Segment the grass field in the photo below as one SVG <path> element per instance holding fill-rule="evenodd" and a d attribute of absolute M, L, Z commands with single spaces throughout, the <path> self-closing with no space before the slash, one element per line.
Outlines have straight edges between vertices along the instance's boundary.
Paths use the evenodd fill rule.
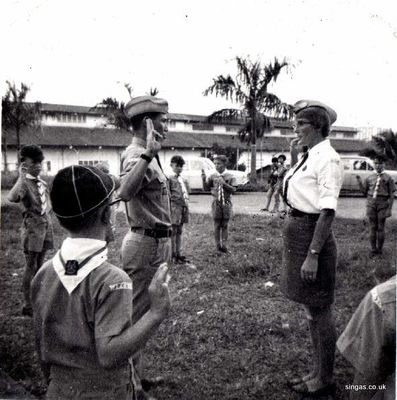
<path fill-rule="evenodd" d="M 297 305 L 285 300 L 279 289 L 282 238 L 281 233 L 282 219 L 237 215 L 231 224 L 230 241 L 231 254 L 219 256 L 214 251 L 211 220 L 207 215 L 193 215 L 185 233 L 186 253 L 196 266 L 197 272 L 182 266 L 171 266 L 172 279 L 170 283 L 173 305 L 171 314 L 147 345 L 149 375 L 163 375 L 167 379 L 164 384 L 153 391 L 153 395 L 161 399 L 269 399 L 300 399 L 299 395 L 292 394 L 285 383 L 288 376 L 305 370 L 310 360 L 308 333 L 303 313 Z M 0 353 L 1 367 L 13 378 L 38 397 L 42 396 L 45 389 L 34 352 L 32 323 L 30 318 L 21 317 L 22 297 L 20 289 L 24 263 L 19 238 L 20 213 L 17 207 L 5 205 L 2 209 L 1 231 L 2 235 L 2 266 L 0 272 Z M 337 219 L 334 224 L 339 250 L 336 302 L 336 319 L 338 334 L 342 331 L 365 292 L 374 285 L 373 270 L 382 271 L 392 264 L 393 253 L 392 238 L 397 236 L 396 227 L 388 221 L 386 250 L 384 256 L 375 260 L 368 257 L 367 229 L 363 221 Z M 352 382 L 351 367 L 337 354 L 335 373 L 338 399 L 348 399 L 348 392 L 343 389 L 344 385 Z M 122 214 L 118 214 L 116 240 L 110 247 L 110 261 L 119 266 L 118 247 L 127 228 Z M 60 245 L 65 232 L 56 224 L 56 244 Z M 287 314 L 290 329 L 282 329 L 282 314 Z M 265 284 L 269 281 L 274 282 L 273 288 Z"/>

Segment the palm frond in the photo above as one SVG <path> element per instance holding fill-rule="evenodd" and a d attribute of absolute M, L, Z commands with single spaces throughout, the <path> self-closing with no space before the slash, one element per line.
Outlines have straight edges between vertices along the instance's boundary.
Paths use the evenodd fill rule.
<path fill-rule="evenodd" d="M 271 116 L 275 118 L 287 119 L 291 119 L 293 115 L 293 106 L 283 102 L 275 94 L 267 92 L 263 98 L 261 102 L 261 106 L 263 110 Z"/>
<path fill-rule="evenodd" d="M 212 123 L 227 123 L 232 121 L 236 121 L 240 120 L 244 118 L 244 113 L 242 110 L 234 109 L 222 109 L 217 111 L 216 111 L 207 117 L 207 122 Z"/>
<path fill-rule="evenodd" d="M 369 145 L 360 151 L 359 154 L 361 156 L 367 157 L 371 159 L 373 159 L 379 156 L 383 156 L 382 151 L 381 153 L 378 149 L 371 145 Z"/>
<path fill-rule="evenodd" d="M 233 79 L 230 75 L 226 76 L 220 75 L 217 78 L 213 79 L 213 84 L 206 89 L 203 93 L 206 97 L 210 94 L 215 94 L 218 98 L 218 96 L 225 97 L 227 100 L 232 99 L 233 94 L 234 94 L 236 89 L 236 85 Z"/>
<path fill-rule="evenodd" d="M 119 129 L 130 130 L 130 122 L 128 118 L 125 113 L 125 103 L 119 102 L 114 98 L 109 97 L 104 99 L 89 110 L 99 111 L 105 114 L 109 124 Z"/>

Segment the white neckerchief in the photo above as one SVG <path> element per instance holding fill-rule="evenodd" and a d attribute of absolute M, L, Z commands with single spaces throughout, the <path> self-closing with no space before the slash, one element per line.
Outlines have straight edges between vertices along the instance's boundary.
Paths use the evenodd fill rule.
<path fill-rule="evenodd" d="M 65 275 L 65 270 L 59 255 L 61 253 L 65 263 L 69 260 L 74 260 L 81 262 L 94 253 L 106 245 L 106 242 L 101 240 L 84 238 L 72 238 L 68 237 L 64 241 L 61 247 L 52 260 L 54 269 L 66 290 L 67 290 L 70 295 L 75 289 L 90 273 L 92 271 L 101 265 L 107 258 L 108 249 L 106 248 L 87 262 L 82 268 L 78 270 L 77 275 Z"/>
<path fill-rule="evenodd" d="M 45 184 L 46 186 L 46 182 L 39 176 L 36 177 L 28 173 L 25 174 L 26 178 L 30 180 L 39 181 Z"/>

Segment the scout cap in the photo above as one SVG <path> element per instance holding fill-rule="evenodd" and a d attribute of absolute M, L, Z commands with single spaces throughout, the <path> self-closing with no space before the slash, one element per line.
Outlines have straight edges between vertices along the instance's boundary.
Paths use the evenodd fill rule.
<path fill-rule="evenodd" d="M 128 102 L 125 108 L 125 114 L 130 118 L 134 117 L 141 114 L 150 113 L 168 113 L 168 102 L 164 99 L 159 98 L 152 96 L 140 96 L 132 99 Z"/>
<path fill-rule="evenodd" d="M 327 113 L 329 117 L 330 121 L 330 125 L 331 125 L 336 121 L 337 117 L 337 113 L 330 107 L 318 101 L 310 100 L 300 100 L 294 104 L 293 109 L 294 113 L 297 114 L 301 111 L 308 108 L 314 107 L 318 107 L 324 109 Z"/>
<path fill-rule="evenodd" d="M 56 175 L 54 179 L 52 189 L 50 194 L 53 210 L 56 216 L 60 218 L 72 218 L 81 217 L 93 211 L 104 203 L 112 194 L 115 188 L 115 183 L 109 175 L 92 166 L 73 165 L 60 170 Z"/>

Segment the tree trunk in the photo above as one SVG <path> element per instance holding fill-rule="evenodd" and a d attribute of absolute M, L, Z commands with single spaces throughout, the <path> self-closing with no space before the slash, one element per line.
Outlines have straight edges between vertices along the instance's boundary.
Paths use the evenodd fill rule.
<path fill-rule="evenodd" d="M 251 118 L 251 159 L 250 178 L 250 182 L 252 185 L 256 185 L 257 183 L 256 159 L 256 120 L 255 122 L 256 117 L 254 113 Z"/>
<path fill-rule="evenodd" d="M 3 150 L 4 168 L 4 172 L 7 173 L 8 171 L 8 162 L 7 145 L 7 140 L 6 133 L 4 130 L 3 135 L 3 146 L 2 144 Z"/>
<path fill-rule="evenodd" d="M 21 146 L 20 139 L 20 128 L 18 127 L 16 127 L 16 132 L 17 150 L 17 168 L 19 167 L 20 163 L 20 150 Z"/>

